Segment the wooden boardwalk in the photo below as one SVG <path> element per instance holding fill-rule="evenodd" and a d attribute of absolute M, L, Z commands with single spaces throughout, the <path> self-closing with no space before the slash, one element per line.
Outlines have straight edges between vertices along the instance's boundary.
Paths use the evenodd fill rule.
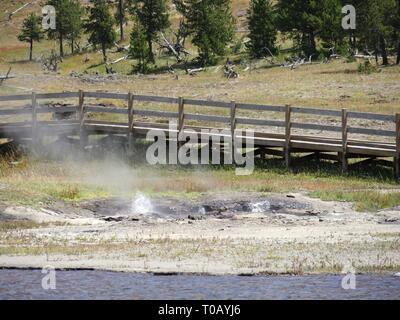
<path fill-rule="evenodd" d="M 336 110 L 264 105 L 191 99 L 136 95 L 129 93 L 87 92 L 72 92 L 0 96 L 0 121 L 3 116 L 12 117 L 26 116 L 28 120 L 16 122 L 0 122 L 0 138 L 17 139 L 30 139 L 34 143 L 42 136 L 47 134 L 68 135 L 79 135 L 84 146 L 89 135 L 110 134 L 126 135 L 129 145 L 134 137 L 144 137 L 149 130 L 162 130 L 167 136 L 171 133 L 167 121 L 176 120 L 178 133 L 189 129 L 199 132 L 203 129 L 217 128 L 229 130 L 232 138 L 239 127 L 248 127 L 254 130 L 254 143 L 256 155 L 263 157 L 268 154 L 282 156 L 287 167 L 290 167 L 292 154 L 303 154 L 303 160 L 316 156 L 320 158 L 337 161 L 341 164 L 342 172 L 347 173 L 350 158 L 356 158 L 366 161 L 376 161 L 393 166 L 395 178 L 400 179 L 400 114 L 392 115 L 373 113 L 352 112 L 345 109 Z M 296 122 L 292 119 L 297 115 L 336 119 L 339 125 L 323 125 L 314 123 Z M 127 121 L 119 122 L 91 120 L 87 115 L 96 113 L 122 115 Z M 175 106 L 177 111 L 155 111 L 139 107 L 143 103 L 166 104 Z M 77 114 L 73 120 L 55 120 L 45 121 L 39 120 L 41 114 Z M 55 107 L 43 105 L 42 102 L 56 99 L 76 99 L 76 105 Z M 99 104 L 99 100 L 123 101 L 126 107 L 107 107 Z M 206 113 L 190 113 L 185 111 L 185 106 L 196 106 L 204 109 Z M 261 115 L 256 118 L 238 116 L 241 111 L 256 112 Z M 210 110 L 224 109 L 229 116 L 209 114 Z M 350 126 L 350 120 L 365 121 L 369 126 Z M 3 104 L 23 102 L 28 100 L 28 105 L 11 107 Z M 385 128 L 392 125 L 394 130 L 374 128 L 374 123 L 381 123 Z M 271 120 L 271 113 L 282 115 L 282 120 Z M 306 134 L 295 134 L 295 130 L 307 130 Z M 154 121 L 142 121 L 143 117 L 154 119 Z M 90 99 L 95 99 L 95 104 L 88 104 Z M 276 128 L 281 128 L 282 133 L 276 133 Z M 197 125 L 189 124 L 188 121 L 195 121 Z M 328 132 L 337 136 L 331 137 Z M 354 135 L 363 137 L 356 139 Z"/>

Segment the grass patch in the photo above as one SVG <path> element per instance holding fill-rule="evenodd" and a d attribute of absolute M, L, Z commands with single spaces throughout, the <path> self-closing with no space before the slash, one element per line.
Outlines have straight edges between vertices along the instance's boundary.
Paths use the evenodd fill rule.
<path fill-rule="evenodd" d="M 375 211 L 383 209 L 392 208 L 396 207 L 400 205 L 400 192 L 391 192 L 369 191 L 359 191 L 355 192 L 343 191 L 332 191 L 320 190 L 311 192 L 312 196 L 319 198 L 324 201 L 343 201 L 354 202 L 356 211 Z"/>
<path fill-rule="evenodd" d="M 371 211 L 400 205 L 400 194 L 389 190 L 398 189 L 398 184 L 392 179 L 389 170 L 377 168 L 363 172 L 354 171 L 350 176 L 344 177 L 338 175 L 338 166 L 334 164 L 320 164 L 316 163 L 293 167 L 293 171 L 286 171 L 280 159 L 272 159 L 262 162 L 257 160 L 257 165 L 253 174 L 248 176 L 236 176 L 234 166 L 151 166 L 136 160 L 131 164 L 122 160 L 112 160 L 107 158 L 103 160 L 59 161 L 24 159 L 0 159 L 0 201 L 11 204 L 28 205 L 34 207 L 58 201 L 78 201 L 115 196 L 130 197 L 138 191 L 156 196 L 183 197 L 193 199 L 206 193 L 237 192 L 235 191 L 271 193 L 300 192 L 310 192 L 314 196 L 326 200 L 353 201 L 359 211 Z M 385 189 L 387 193 L 371 190 Z M 347 192 L 346 190 L 358 190 L 361 192 Z"/>
<path fill-rule="evenodd" d="M 28 220 L 13 220 L 11 221 L 0 221 L 0 232 L 4 232 L 12 230 L 16 230 L 31 229 L 43 228 L 56 225 L 65 225 L 65 223 L 40 223 Z"/>
<path fill-rule="evenodd" d="M 79 201 L 106 197 L 110 195 L 109 191 L 105 187 L 91 184 L 78 178 L 80 173 L 76 175 L 72 173 L 74 169 L 68 165 L 61 162 L 38 160 L 34 160 L 23 158 L 13 163 L 14 159 L 8 157 L 4 157 L 0 159 L 0 183 L 3 187 L 0 193 L 0 201 L 8 203 L 23 205 L 35 206 L 50 203 L 57 200 L 66 201 Z"/>

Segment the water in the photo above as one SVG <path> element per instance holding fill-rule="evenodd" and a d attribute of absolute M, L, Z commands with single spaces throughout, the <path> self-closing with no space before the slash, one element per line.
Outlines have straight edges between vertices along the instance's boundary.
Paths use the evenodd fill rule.
<path fill-rule="evenodd" d="M 40 270 L 17 270 L 1 269 L 0 274 L 0 299 L 144 299 L 252 299 L 256 300 L 267 299 L 395 299 L 400 300 L 400 277 L 389 275 L 358 275 L 356 279 L 356 290 L 344 290 L 341 286 L 342 275 L 292 276 L 253 276 L 197 276 L 187 275 L 157 276 L 148 274 L 120 273 L 97 271 L 56 271 L 56 290 L 43 290 L 41 284 L 43 275 Z"/>
<path fill-rule="evenodd" d="M 140 214 L 146 214 L 153 213 L 153 206 L 150 199 L 143 194 L 139 192 L 138 192 L 133 200 L 132 209 L 133 213 Z"/>

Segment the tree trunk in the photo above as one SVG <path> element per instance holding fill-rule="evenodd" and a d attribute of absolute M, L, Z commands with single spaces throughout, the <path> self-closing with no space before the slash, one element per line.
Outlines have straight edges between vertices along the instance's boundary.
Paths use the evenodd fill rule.
<path fill-rule="evenodd" d="M 310 46 L 308 54 L 309 55 L 308 59 L 311 55 L 315 55 L 317 51 L 316 46 L 315 35 L 313 31 L 310 31 L 309 34 L 309 42 Z"/>
<path fill-rule="evenodd" d="M 60 57 L 63 58 L 64 56 L 63 41 L 63 35 L 60 34 L 59 38 L 60 52 Z"/>
<path fill-rule="evenodd" d="M 33 57 L 33 39 L 30 39 L 30 50 L 29 57 L 29 61 L 32 61 Z"/>
<path fill-rule="evenodd" d="M 357 42 L 356 38 L 354 34 L 354 32 L 352 32 L 350 36 L 350 43 L 351 49 L 353 54 L 356 54 L 357 46 Z"/>
<path fill-rule="evenodd" d="M 152 44 L 152 40 L 150 39 L 146 40 L 148 41 L 149 51 L 149 62 L 154 63 L 155 63 L 154 54 L 153 55 Z"/>
<path fill-rule="evenodd" d="M 381 52 L 383 60 L 383 65 L 385 65 L 385 66 L 389 64 L 387 52 L 386 47 L 386 41 L 382 34 L 381 36 L 380 34 L 380 40 Z"/>
<path fill-rule="evenodd" d="M 71 41 L 71 53 L 73 56 L 74 52 L 74 38 L 72 38 Z"/>
<path fill-rule="evenodd" d="M 124 38 L 124 31 L 123 22 L 124 14 L 123 16 L 124 7 L 123 0 L 119 0 L 119 15 L 120 33 L 120 40 L 122 41 Z"/>
<path fill-rule="evenodd" d="M 400 63 L 400 30 L 398 25 L 397 32 L 397 39 L 398 43 L 397 54 L 396 64 L 399 65 Z M 397 4 L 398 18 L 400 15 L 400 0 L 397 0 Z"/>
<path fill-rule="evenodd" d="M 107 62 L 106 47 L 104 42 L 103 44 L 102 42 L 102 47 L 103 59 L 104 63 L 108 63 Z"/>

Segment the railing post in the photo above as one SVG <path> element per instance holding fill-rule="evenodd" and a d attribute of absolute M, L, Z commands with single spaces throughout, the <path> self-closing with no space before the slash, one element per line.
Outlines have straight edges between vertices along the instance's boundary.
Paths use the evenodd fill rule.
<path fill-rule="evenodd" d="M 134 128 L 133 115 L 133 106 L 134 96 L 131 91 L 128 94 L 128 139 L 128 152 L 129 154 L 132 152 L 133 148 L 133 132 Z"/>
<path fill-rule="evenodd" d="M 32 108 L 32 148 L 35 150 L 37 146 L 38 141 L 37 122 L 37 106 L 36 93 L 34 92 L 32 92 L 31 100 Z"/>
<path fill-rule="evenodd" d="M 235 163 L 235 155 L 236 151 L 235 146 L 235 138 L 236 124 L 237 126 L 236 119 L 236 103 L 235 101 L 231 101 L 230 106 L 230 120 L 231 140 L 231 145 L 232 163 Z"/>
<path fill-rule="evenodd" d="M 84 127 L 85 116 L 84 103 L 84 92 L 81 90 L 79 90 L 79 107 L 78 105 L 79 111 L 79 127 L 80 143 L 82 150 L 87 144 L 88 137 Z"/>
<path fill-rule="evenodd" d="M 395 179 L 398 180 L 400 179 L 400 115 L 398 112 L 396 115 L 396 154 L 394 158 L 394 165 Z"/>
<path fill-rule="evenodd" d="M 184 111 L 184 101 L 183 97 L 179 97 L 178 100 L 178 124 L 177 143 L 178 149 L 176 155 L 177 158 L 176 159 L 177 163 L 179 163 L 179 158 L 178 160 L 179 154 L 179 150 L 184 143 L 184 141 L 180 141 L 180 136 L 184 129 L 184 122 L 185 118 Z M 169 149 L 170 148 L 171 148 L 171 143 L 173 143 L 169 140 L 168 139 L 169 143 L 167 144 Z M 170 154 L 170 150 L 168 152 L 168 154 Z"/>
<path fill-rule="evenodd" d="M 182 131 L 184 130 L 184 101 L 183 97 L 179 97 L 178 100 L 178 134 Z"/>
<path fill-rule="evenodd" d="M 291 129 L 292 125 L 291 120 L 291 107 L 290 105 L 286 105 L 285 120 L 285 149 L 284 147 L 285 165 L 288 170 L 290 167 L 290 151 L 291 145 L 290 147 L 291 135 Z"/>
<path fill-rule="evenodd" d="M 347 109 L 342 109 L 342 142 L 341 163 L 342 167 L 341 170 L 342 174 L 346 174 L 348 170 L 348 158 L 347 154 L 348 144 L 348 114 Z"/>

